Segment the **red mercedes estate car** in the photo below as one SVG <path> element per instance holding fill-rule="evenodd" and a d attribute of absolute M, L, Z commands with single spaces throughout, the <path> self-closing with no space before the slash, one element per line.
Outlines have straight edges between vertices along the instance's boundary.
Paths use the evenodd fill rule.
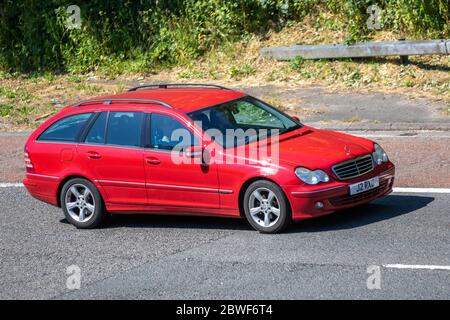
<path fill-rule="evenodd" d="M 394 167 L 382 147 L 370 140 L 332 131 L 314 128 L 301 124 L 297 118 L 287 115 L 264 102 L 241 92 L 214 85 L 179 84 L 137 86 L 125 93 L 81 102 L 66 107 L 39 127 L 29 138 L 25 147 L 26 176 L 23 182 L 33 197 L 62 208 L 68 221 L 79 228 L 95 228 L 109 214 L 143 213 L 205 215 L 229 217 L 245 217 L 255 229 L 265 233 L 281 232 L 291 221 L 321 216 L 338 210 L 363 204 L 390 193 L 394 182 Z"/>

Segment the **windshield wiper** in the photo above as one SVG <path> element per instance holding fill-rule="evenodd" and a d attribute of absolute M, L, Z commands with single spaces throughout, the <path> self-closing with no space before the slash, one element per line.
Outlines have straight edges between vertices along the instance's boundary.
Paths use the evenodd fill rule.
<path fill-rule="evenodd" d="M 295 126 L 288 128 L 285 130 L 281 132 L 280 131 L 280 135 L 286 133 L 287 133 L 292 131 L 303 127 L 304 126 L 300 124 L 296 124 Z"/>

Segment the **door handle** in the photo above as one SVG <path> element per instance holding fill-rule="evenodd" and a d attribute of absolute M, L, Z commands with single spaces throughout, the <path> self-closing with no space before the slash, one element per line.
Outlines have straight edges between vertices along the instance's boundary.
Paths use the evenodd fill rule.
<path fill-rule="evenodd" d="M 91 151 L 87 153 L 88 158 L 93 159 L 100 159 L 101 157 L 102 156 L 98 153 L 93 151 Z"/>
<path fill-rule="evenodd" d="M 160 164 L 160 160 L 158 158 L 152 157 L 147 157 L 146 160 L 147 164 L 150 164 L 155 165 Z"/>

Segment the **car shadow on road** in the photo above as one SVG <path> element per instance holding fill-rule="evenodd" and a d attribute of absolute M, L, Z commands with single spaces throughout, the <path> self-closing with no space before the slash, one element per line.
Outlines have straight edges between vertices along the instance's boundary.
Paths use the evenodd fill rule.
<path fill-rule="evenodd" d="M 390 195 L 369 204 L 346 210 L 341 211 L 325 216 L 319 218 L 300 221 L 286 231 L 288 233 L 311 232 L 316 232 L 351 229 L 393 218 L 403 215 L 411 213 L 426 206 L 434 200 L 434 197 L 403 195 Z M 126 214 L 128 215 L 114 215 L 108 219 L 102 227 L 103 229 L 118 228 L 165 228 L 170 229 L 174 228 L 193 229 L 226 230 L 242 230 L 244 231 L 253 230 L 245 219 L 240 219 L 213 217 L 169 215 Z M 61 219 L 60 223 L 68 223 L 65 219 Z"/>
<path fill-rule="evenodd" d="M 121 214 L 111 216 L 102 227 L 106 229 L 111 228 L 143 228 L 192 229 L 229 230 L 252 230 L 245 219 L 213 217 L 199 216 L 179 215 L 139 214 Z"/>
<path fill-rule="evenodd" d="M 408 195 L 390 195 L 368 204 L 345 210 L 339 211 L 333 214 L 314 219 L 305 220 L 296 224 L 287 232 L 316 232 L 342 230 L 355 228 L 371 224 L 409 214 L 426 206 L 430 203 L 434 201 L 435 197 Z"/>

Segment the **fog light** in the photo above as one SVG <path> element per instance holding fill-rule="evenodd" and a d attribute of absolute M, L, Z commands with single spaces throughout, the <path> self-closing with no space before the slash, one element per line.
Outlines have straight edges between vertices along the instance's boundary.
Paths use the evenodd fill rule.
<path fill-rule="evenodd" d="M 317 209 L 321 209 L 325 206 L 324 205 L 323 203 L 319 201 L 320 202 L 316 202 L 315 205 L 315 206 Z"/>

